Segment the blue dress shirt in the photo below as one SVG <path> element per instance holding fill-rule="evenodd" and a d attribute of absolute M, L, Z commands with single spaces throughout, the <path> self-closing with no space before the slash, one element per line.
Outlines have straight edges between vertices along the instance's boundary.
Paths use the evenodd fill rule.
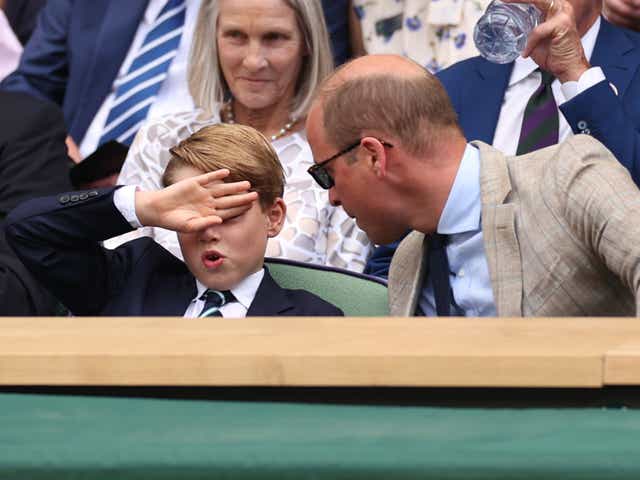
<path fill-rule="evenodd" d="M 451 308 L 452 315 L 469 316 L 496 316 L 496 310 L 484 247 L 481 223 L 480 172 L 480 153 L 473 145 L 467 145 L 457 174 L 437 227 L 437 232 L 449 236 L 449 242 L 446 248 L 450 270 L 450 280 L 455 304 Z M 428 275 L 418 304 L 426 316 L 436 316 L 434 295 L 431 280 Z"/>

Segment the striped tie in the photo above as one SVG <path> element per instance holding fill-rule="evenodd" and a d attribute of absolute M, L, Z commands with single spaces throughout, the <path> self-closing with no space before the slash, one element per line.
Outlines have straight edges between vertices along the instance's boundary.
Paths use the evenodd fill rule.
<path fill-rule="evenodd" d="M 519 155 L 523 154 L 558 143 L 559 135 L 559 123 L 558 110 L 551 87 L 554 77 L 549 73 L 541 70 L 542 80 L 541 84 L 535 92 L 531 96 L 526 106 L 519 140 L 516 154 Z"/>
<path fill-rule="evenodd" d="M 126 74 L 115 82 L 115 99 L 110 111 L 99 143 L 102 144 L 114 139 L 126 145 L 130 145 L 136 133 L 145 119 L 152 103 L 153 103 L 167 74 L 170 65 L 177 52 L 184 24 L 186 6 L 183 0 L 169 0 L 156 19 Z"/>
<path fill-rule="evenodd" d="M 221 317 L 220 308 L 225 304 L 236 301 L 234 296 L 229 290 L 219 291 L 211 289 L 207 289 L 199 298 L 205 302 L 204 306 L 198 317 L 206 317 L 217 316 Z"/>

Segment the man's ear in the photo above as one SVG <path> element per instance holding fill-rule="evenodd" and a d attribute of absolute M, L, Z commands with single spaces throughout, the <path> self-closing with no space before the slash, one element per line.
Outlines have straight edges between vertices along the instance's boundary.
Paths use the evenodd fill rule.
<path fill-rule="evenodd" d="M 266 211 L 268 223 L 268 237 L 273 238 L 279 234 L 283 226 L 286 216 L 286 212 L 287 208 L 285 203 L 282 198 L 278 197 L 270 207 Z"/>
<path fill-rule="evenodd" d="M 367 159 L 376 176 L 380 178 L 385 176 L 387 167 L 387 155 L 384 146 L 376 137 L 364 137 L 361 141 L 361 146 L 367 157 Z"/>

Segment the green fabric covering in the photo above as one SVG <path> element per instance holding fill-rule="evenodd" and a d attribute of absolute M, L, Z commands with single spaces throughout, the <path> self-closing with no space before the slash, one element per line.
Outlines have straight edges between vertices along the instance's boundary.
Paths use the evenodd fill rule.
<path fill-rule="evenodd" d="M 346 316 L 362 316 L 366 317 L 385 316 L 389 315 L 388 299 L 386 286 L 359 276 L 342 273 L 336 270 L 323 270 L 305 266 L 301 264 L 289 264 L 277 263 L 265 258 L 265 263 L 273 277 L 280 286 L 291 289 L 304 289 L 317 295 L 341 309 Z"/>
<path fill-rule="evenodd" d="M 147 479 L 256 478 L 266 479 L 402 479 L 406 478 L 471 479 L 640 479 L 640 410 L 614 409 L 489 409 L 291 404 L 7 394 L 0 395 L 2 426 L 0 433 L 0 479 Z"/>

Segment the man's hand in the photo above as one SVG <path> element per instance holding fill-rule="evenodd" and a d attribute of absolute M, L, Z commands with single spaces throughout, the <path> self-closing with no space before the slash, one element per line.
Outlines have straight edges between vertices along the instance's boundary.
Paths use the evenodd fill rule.
<path fill-rule="evenodd" d="M 525 49 L 521 55 L 526 58 L 530 56 L 540 68 L 552 74 L 563 83 L 569 81 L 577 81 L 580 77 L 591 66 L 585 56 L 577 26 L 576 19 L 572 5 L 566 0 L 526 0 L 541 10 L 544 20 L 530 34 Z M 507 3 L 518 3 L 518 0 L 503 0 Z"/>
<path fill-rule="evenodd" d="M 638 31 L 640 31 L 640 0 L 604 0 L 603 5 L 603 12 L 605 16 L 611 23 Z"/>
<path fill-rule="evenodd" d="M 229 170 L 223 169 L 185 179 L 159 191 L 140 191 L 136 192 L 135 202 L 136 214 L 142 225 L 160 227 L 180 232 L 193 232 L 221 223 L 225 220 L 244 213 L 258 197 L 257 192 L 248 192 L 251 184 L 246 181 L 231 183 L 223 183 L 222 179 L 229 175 Z"/>

